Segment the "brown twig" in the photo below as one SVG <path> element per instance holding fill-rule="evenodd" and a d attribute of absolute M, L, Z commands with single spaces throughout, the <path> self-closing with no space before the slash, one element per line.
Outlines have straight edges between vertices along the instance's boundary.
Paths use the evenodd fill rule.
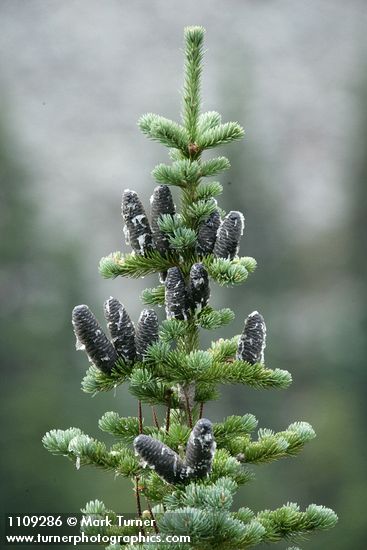
<path fill-rule="evenodd" d="M 185 392 L 185 397 L 187 412 L 188 420 L 188 424 L 191 429 L 193 428 L 192 418 L 191 411 L 190 407 L 189 398 L 186 391 Z"/>
<path fill-rule="evenodd" d="M 140 496 L 139 490 L 140 492 L 139 483 L 139 476 L 135 476 L 135 485 L 136 503 L 138 516 L 141 520 L 142 516 L 142 512 Z M 142 534 L 145 535 L 145 533 L 143 525 L 141 527 Z"/>
<path fill-rule="evenodd" d="M 203 415 L 204 402 L 201 402 L 200 405 L 199 415 L 199 419 L 200 419 L 204 416 Z"/>
<path fill-rule="evenodd" d="M 168 397 L 166 416 L 166 419 L 165 426 L 167 434 L 169 432 L 170 424 L 171 403 L 171 396 Z"/>
<path fill-rule="evenodd" d="M 156 533 L 158 534 L 159 532 L 158 527 L 157 527 L 155 518 L 153 514 L 150 502 L 147 498 L 146 501 L 147 501 L 147 505 L 151 518 L 151 519 L 153 523 L 153 528 L 155 532 Z"/>
<path fill-rule="evenodd" d="M 138 412 L 139 430 L 139 434 L 142 434 L 143 432 L 143 422 L 142 411 L 142 407 L 141 400 L 138 400 Z"/>
<path fill-rule="evenodd" d="M 154 406 L 151 407 L 153 419 L 154 424 L 158 429 L 160 428 L 157 416 L 156 411 Z"/>

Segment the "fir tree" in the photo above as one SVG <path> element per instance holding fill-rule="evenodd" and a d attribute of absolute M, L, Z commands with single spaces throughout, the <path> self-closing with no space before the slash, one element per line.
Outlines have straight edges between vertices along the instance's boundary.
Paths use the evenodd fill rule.
<path fill-rule="evenodd" d="M 138 401 L 138 417 L 121 418 L 116 412 L 107 412 L 99 421 L 100 429 L 116 437 L 117 441 L 111 448 L 75 428 L 49 431 L 42 441 L 50 452 L 67 456 L 78 465 L 94 465 L 132 479 L 139 516 L 144 501 L 160 535 L 190 535 L 190 544 L 149 544 L 149 548 L 199 548 L 222 547 L 238 549 L 295 538 L 334 526 L 338 518 L 331 509 L 312 504 L 301 512 L 297 504 L 289 503 L 274 511 L 266 510 L 256 514 L 246 507 L 232 512 L 233 498 L 238 488 L 253 479 L 250 466 L 296 455 L 316 434 L 307 422 L 295 422 L 279 433 L 263 428 L 254 436 L 257 421 L 253 415 L 230 416 L 215 424 L 204 417 L 205 402 L 218 398 L 218 384 L 245 384 L 254 388 L 287 388 L 292 380 L 289 372 L 264 366 L 266 327 L 262 315 L 257 312 L 247 314 L 242 335 L 216 341 L 205 351 L 199 349 L 199 331 L 220 328 L 234 319 L 234 313 L 228 308 L 217 310 L 209 305 L 210 294 L 209 279 L 225 287 L 243 283 L 256 267 L 254 258 L 239 255 L 240 240 L 244 229 L 244 215 L 233 210 L 226 215 L 218 208 L 216 197 L 223 191 L 220 183 L 206 180 L 229 168 L 229 161 L 223 155 L 203 160 L 203 151 L 241 139 L 245 131 L 236 121 L 223 123 L 217 112 L 200 113 L 200 84 L 202 69 L 204 29 L 198 26 L 185 29 L 185 72 L 181 124 L 151 113 L 142 116 L 138 126 L 148 137 L 168 147 L 172 163 L 159 165 L 151 172 L 158 185 L 152 193 L 150 220 L 136 191 L 123 191 L 122 212 L 126 239 L 133 251 L 127 254 L 116 252 L 101 260 L 100 271 L 105 278 L 139 277 L 155 273 L 159 275 L 159 286 L 143 291 L 142 300 L 146 306 L 165 306 L 166 318 L 159 326 L 155 309 L 143 309 L 135 329 L 122 303 L 111 297 L 105 304 L 108 336 L 87 306 L 77 306 L 73 313 L 73 324 L 79 347 L 85 349 L 91 364 L 82 383 L 83 390 L 93 395 L 110 390 L 125 382 Z M 90 501 L 83 511 L 86 515 L 115 515 L 99 501 Z M 103 533 L 117 535 L 132 534 L 135 529 L 115 526 L 104 528 Z M 177 186 L 181 192 L 180 209 L 175 210 L 169 186 Z M 152 425 L 142 416 L 147 404 L 152 408 Z M 159 421 L 155 405 L 165 406 L 165 419 Z M 116 550 L 122 546 L 118 544 L 108 547 Z"/>

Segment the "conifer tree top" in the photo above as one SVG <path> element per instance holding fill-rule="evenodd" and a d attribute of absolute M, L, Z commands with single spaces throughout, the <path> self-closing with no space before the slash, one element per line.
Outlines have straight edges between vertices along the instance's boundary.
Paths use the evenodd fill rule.
<path fill-rule="evenodd" d="M 243 283 L 257 265 L 252 257 L 240 256 L 244 229 L 244 215 L 238 211 L 223 212 L 216 200 L 223 190 L 220 182 L 208 180 L 229 168 L 229 160 L 221 155 L 203 160 L 202 152 L 241 139 L 245 132 L 238 122 L 223 122 L 216 111 L 200 113 L 204 28 L 195 26 L 185 28 L 185 70 L 180 123 L 152 113 L 142 115 L 138 124 L 143 134 L 169 148 L 170 162 L 158 164 L 151 173 L 158 185 L 151 194 L 150 213 L 135 191 L 123 190 L 122 213 L 126 243 L 131 249 L 128 253 L 116 252 L 101 260 L 100 271 L 105 278 L 158 275 L 158 286 L 144 290 L 141 297 L 145 307 L 134 324 L 119 299 L 111 297 L 105 303 L 106 332 L 86 305 L 75 307 L 73 315 L 74 331 L 91 364 L 82 383 L 83 390 L 94 395 L 125 383 L 138 402 L 137 417 L 121 418 L 117 412 L 106 412 L 98 426 L 118 440 L 110 447 L 76 428 L 49 431 L 42 441 L 50 452 L 67 456 L 78 466 L 94 465 L 131 479 L 135 490 L 138 517 L 142 517 L 142 501 L 147 508 L 146 514 L 156 520 L 156 528 L 162 536 L 169 534 L 191 536 L 189 545 L 170 545 L 171 550 L 219 548 L 244 549 L 266 542 L 272 543 L 332 527 L 338 519 L 332 510 L 312 504 L 302 512 L 296 504 L 289 503 L 276 510 L 256 514 L 246 507 L 232 512 L 233 498 L 238 488 L 254 478 L 251 466 L 295 455 L 316 435 L 307 422 L 294 422 L 280 432 L 262 428 L 253 436 L 257 421 L 251 413 L 230 416 L 218 423 L 204 417 L 204 404 L 219 397 L 218 387 L 222 384 L 242 384 L 255 389 L 288 387 L 292 380 L 289 372 L 265 365 L 266 324 L 258 311 L 242 313 L 244 324 L 243 333 L 230 339 L 218 339 L 206 350 L 200 349 L 200 331 L 220 328 L 233 320 L 234 312 L 228 308 L 218 310 L 212 305 L 210 288 L 214 284 L 228 286 Z M 82 512 L 87 515 L 115 514 L 99 501 L 90 501 Z M 175 206 L 170 189 L 174 185 L 180 190 L 180 204 Z M 165 306 L 166 319 L 160 322 L 154 306 Z M 163 549 L 161 544 L 134 544 L 133 548 Z M 126 529 L 115 525 L 110 533 L 127 534 Z M 120 550 L 121 545 L 110 545 L 108 550 Z"/>

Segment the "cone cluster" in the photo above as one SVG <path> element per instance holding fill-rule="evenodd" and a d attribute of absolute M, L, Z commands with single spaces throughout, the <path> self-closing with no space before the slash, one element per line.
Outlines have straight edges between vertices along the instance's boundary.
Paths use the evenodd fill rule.
<path fill-rule="evenodd" d="M 136 437 L 134 441 L 134 446 L 135 450 L 145 464 L 156 471 L 156 473 L 169 483 L 173 484 L 186 483 L 192 480 L 204 478 L 210 474 L 216 446 L 213 434 L 212 423 L 206 419 L 200 419 L 195 425 L 189 437 L 186 449 L 185 458 L 183 459 L 174 451 L 160 441 L 149 436 L 143 434 Z"/>
<path fill-rule="evenodd" d="M 163 214 L 175 215 L 175 207 L 170 189 L 167 185 L 159 185 L 154 190 L 150 199 L 151 209 L 151 223 L 136 192 L 128 189 L 124 191 L 122 199 L 122 215 L 124 222 L 124 231 L 126 243 L 130 245 L 136 254 L 144 255 L 150 251 L 155 250 L 162 254 L 166 254 L 170 249 L 169 235 L 161 230 L 158 221 Z M 242 213 L 237 211 L 230 211 L 222 221 L 217 208 L 209 217 L 200 224 L 197 234 L 196 252 L 201 256 L 213 253 L 217 258 L 234 259 L 238 255 L 240 239 L 244 229 L 244 218 Z M 161 279 L 165 280 L 166 272 Z"/>
<path fill-rule="evenodd" d="M 136 360 L 143 360 L 148 347 L 158 339 L 158 318 L 153 309 L 143 309 L 135 328 L 125 308 L 117 299 L 110 297 L 104 304 L 104 312 L 110 336 L 110 340 L 87 305 L 79 305 L 74 308 L 72 314 L 72 322 L 77 341 L 77 349 L 85 350 L 91 362 L 104 373 L 110 374 L 117 361 L 130 362 Z"/>
<path fill-rule="evenodd" d="M 244 217 L 242 213 L 237 211 L 230 211 L 221 222 L 219 210 L 215 210 L 200 226 L 198 232 L 197 252 L 202 255 L 213 253 L 215 257 L 233 260 L 238 253 L 240 241 L 244 228 Z"/>
<path fill-rule="evenodd" d="M 208 273 L 202 263 L 196 263 L 191 267 L 188 284 L 187 285 L 179 267 L 173 267 L 168 269 L 165 281 L 165 297 L 166 315 L 168 319 L 172 319 L 187 320 L 190 310 L 194 310 L 198 307 L 203 308 L 208 302 L 210 294 L 209 281 Z"/>
<path fill-rule="evenodd" d="M 123 192 L 122 203 L 122 215 L 124 222 L 124 231 L 126 243 L 130 245 L 136 254 L 144 255 L 153 249 L 157 250 L 161 253 L 166 253 L 169 249 L 169 243 L 168 236 L 159 229 L 158 221 L 161 215 L 166 214 L 174 215 L 175 209 L 170 189 L 165 185 L 161 185 L 155 188 L 150 200 L 151 204 L 151 226 L 146 213 L 137 193 L 128 189 Z"/>

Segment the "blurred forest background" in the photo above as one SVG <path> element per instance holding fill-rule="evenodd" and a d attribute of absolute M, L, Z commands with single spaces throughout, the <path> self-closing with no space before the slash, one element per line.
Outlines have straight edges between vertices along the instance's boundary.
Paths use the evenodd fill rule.
<path fill-rule="evenodd" d="M 231 159 L 232 169 L 221 179 L 226 188 L 220 206 L 244 211 L 247 225 L 240 252 L 256 257 L 259 267 L 243 287 L 213 290 L 214 305 L 234 307 L 237 320 L 220 335 L 227 336 L 241 332 L 244 318 L 255 308 L 264 314 L 268 328 L 267 365 L 291 370 L 295 382 L 288 391 L 261 391 L 226 386 L 221 401 L 208 407 L 207 414 L 214 422 L 229 414 L 255 413 L 261 426 L 281 430 L 297 419 L 312 423 L 318 436 L 298 458 L 256 467 L 257 480 L 243 488 L 237 503 L 257 509 L 277 507 L 290 500 L 305 506 L 312 502 L 332 507 L 341 517 L 337 528 L 300 545 L 311 550 L 322 548 L 364 550 L 366 538 L 365 498 L 367 493 L 365 436 L 367 327 L 366 305 L 367 91 L 367 6 L 364 0 L 312 0 L 308 2 L 235 0 L 170 1 L 80 0 L 0 0 L 0 201 L 1 269 L 0 354 L 2 373 L 1 396 L 3 425 L 1 453 L 3 512 L 74 512 L 95 497 L 123 514 L 134 507 L 129 484 L 95 470 L 77 469 L 69 462 L 51 456 L 41 445 L 41 436 L 50 428 L 76 426 L 109 442 L 108 436 L 98 433 L 97 421 L 107 409 L 135 416 L 135 403 L 124 388 L 92 399 L 80 391 L 80 381 L 88 365 L 84 355 L 76 352 L 70 318 L 73 305 L 87 302 L 102 321 L 102 300 L 112 295 L 123 301 L 135 321 L 141 308 L 139 292 L 154 279 L 103 281 L 96 270 L 100 257 L 124 247 L 119 201 L 124 187 L 137 190 L 147 206 L 153 185 L 150 170 L 166 158 L 166 150 L 142 137 L 135 122 L 147 110 L 177 119 L 182 79 L 182 27 L 194 23 L 207 27 L 207 51 L 203 85 L 204 109 L 221 111 L 225 120 L 238 120 L 246 129 L 246 141 L 221 150 Z M 209 344 L 209 336 L 203 334 L 203 345 Z"/>

